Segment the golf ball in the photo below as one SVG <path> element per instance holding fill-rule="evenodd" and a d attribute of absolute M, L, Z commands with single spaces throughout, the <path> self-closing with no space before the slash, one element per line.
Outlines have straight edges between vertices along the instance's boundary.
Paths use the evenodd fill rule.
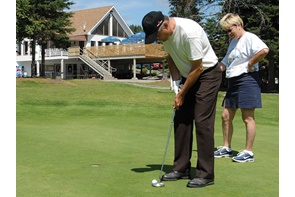
<path fill-rule="evenodd" d="M 156 184 L 157 182 L 158 181 L 154 179 L 153 181 L 152 179 L 152 184 Z"/>

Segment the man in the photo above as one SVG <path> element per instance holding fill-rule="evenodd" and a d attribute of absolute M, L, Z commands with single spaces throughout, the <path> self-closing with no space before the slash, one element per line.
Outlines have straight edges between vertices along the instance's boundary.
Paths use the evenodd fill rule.
<path fill-rule="evenodd" d="M 214 52 L 204 31 L 200 25 L 194 21 L 189 19 L 175 17 L 171 18 L 165 16 L 159 11 L 152 11 L 145 15 L 142 21 L 142 25 L 146 35 L 145 43 L 149 44 L 159 40 L 163 42 L 164 50 L 169 53 L 168 62 L 168 66 L 173 80 L 175 95 L 173 107 L 177 110 L 174 121 L 174 139 L 175 143 L 174 158 L 174 162 L 172 172 L 163 175 L 162 180 L 167 181 L 182 179 L 190 179 L 190 174 L 192 150 L 193 124 L 195 120 L 198 158 L 196 169 L 196 173 L 193 179 L 188 182 L 187 187 L 191 187 L 196 188 L 214 184 L 214 128 L 217 94 L 220 86 L 222 73 L 218 64 L 218 59 Z"/>

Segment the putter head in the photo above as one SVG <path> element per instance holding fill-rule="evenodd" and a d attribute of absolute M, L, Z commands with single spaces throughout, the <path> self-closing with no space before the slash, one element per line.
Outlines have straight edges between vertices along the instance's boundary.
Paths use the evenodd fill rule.
<path fill-rule="evenodd" d="M 155 182 L 157 183 L 152 183 L 152 186 L 155 187 L 161 187 L 165 186 L 164 183 L 160 182 Z"/>

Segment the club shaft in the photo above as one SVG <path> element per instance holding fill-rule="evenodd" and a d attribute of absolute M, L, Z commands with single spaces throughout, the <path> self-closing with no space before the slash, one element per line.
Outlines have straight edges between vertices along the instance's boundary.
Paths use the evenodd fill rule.
<path fill-rule="evenodd" d="M 160 173 L 159 177 L 161 181 L 162 178 L 162 175 L 164 163 L 166 158 L 166 154 L 168 149 L 169 142 L 171 134 L 174 121 L 175 114 L 176 110 L 174 109 L 170 125 L 170 128 L 168 134 L 166 145 L 163 158 L 162 161 Z"/>

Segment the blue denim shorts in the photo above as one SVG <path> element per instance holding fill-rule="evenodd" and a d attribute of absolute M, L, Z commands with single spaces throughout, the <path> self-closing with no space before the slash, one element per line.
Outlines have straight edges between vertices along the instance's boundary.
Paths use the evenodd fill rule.
<path fill-rule="evenodd" d="M 222 104 L 223 107 L 225 103 L 225 108 L 238 108 L 247 109 L 258 108 L 262 108 L 261 93 L 260 81 L 259 74 L 258 72 L 255 72 L 251 73 L 245 73 L 239 76 L 231 78 L 228 79 L 228 87 L 226 95 Z"/>

